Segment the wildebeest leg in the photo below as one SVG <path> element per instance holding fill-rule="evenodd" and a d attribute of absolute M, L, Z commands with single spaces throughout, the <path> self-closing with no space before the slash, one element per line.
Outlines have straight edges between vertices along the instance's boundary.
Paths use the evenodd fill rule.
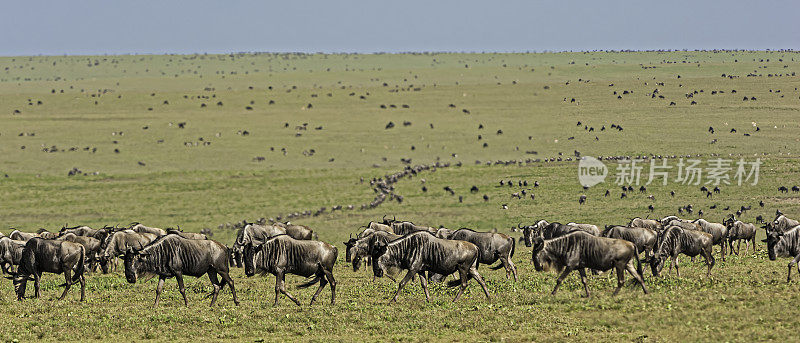
<path fill-rule="evenodd" d="M 585 297 L 587 297 L 587 299 L 590 295 L 588 288 L 587 279 L 586 275 L 585 268 L 581 268 L 580 267 L 579 272 L 581 279 L 581 281 L 584 287 L 585 293 Z"/>
<path fill-rule="evenodd" d="M 617 266 L 616 268 L 618 285 L 612 295 L 612 296 L 616 296 L 624 284 L 624 271 L 622 267 L 621 266 Z M 588 289 L 587 291 L 587 297 L 588 295 Z"/>
<path fill-rule="evenodd" d="M 726 259 L 725 260 L 726 247 L 724 243 L 723 242 L 721 245 L 721 251 L 723 263 Z"/>
<path fill-rule="evenodd" d="M 788 269 L 787 282 L 791 282 L 791 272 L 793 265 L 797 265 L 799 273 L 800 271 L 800 265 L 798 265 L 798 262 L 800 262 L 800 254 L 793 259 L 793 260 L 789 262 L 788 267 Z"/>
<path fill-rule="evenodd" d="M 560 285 L 572 270 L 568 267 L 567 266 L 557 279 L 555 287 L 551 293 L 551 295 L 555 295 Z"/>
<path fill-rule="evenodd" d="M 79 281 L 81 285 L 81 296 L 80 300 L 81 302 L 85 301 L 85 284 L 86 286 L 85 278 L 82 274 L 79 279 Z"/>
<path fill-rule="evenodd" d="M 332 290 L 331 301 L 331 305 L 335 304 L 336 283 L 336 281 L 333 276 L 332 272 L 327 270 L 324 270 L 325 276 L 330 284 L 331 292 Z"/>
<path fill-rule="evenodd" d="M 72 282 L 71 277 L 71 268 L 69 267 L 64 266 L 64 271 L 63 275 L 64 274 L 66 280 L 65 284 L 65 288 L 62 294 L 58 299 L 59 300 L 60 300 L 64 299 L 68 292 L 71 287 Z"/>
<path fill-rule="evenodd" d="M 310 305 L 313 305 L 319 295 L 322 291 L 325 286 L 328 282 L 323 272 L 319 271 L 317 276 L 319 279 L 319 286 L 317 290 L 313 296 L 310 302 Z"/>
<path fill-rule="evenodd" d="M 705 255 L 706 262 L 708 266 L 708 268 L 707 277 L 710 278 L 711 276 L 711 270 L 715 263 L 715 260 L 712 253 L 711 254 L 711 249 L 706 250 L 708 251 L 704 251 Z"/>
<path fill-rule="evenodd" d="M 626 269 L 641 286 L 645 294 L 648 294 L 648 291 L 647 291 L 643 282 L 643 275 L 640 275 L 635 267 L 632 259 L 627 265 Z"/>
<path fill-rule="evenodd" d="M 417 274 L 418 271 L 416 271 L 412 269 L 410 269 L 406 275 L 400 282 L 398 286 L 398 288 L 394 296 L 390 301 L 390 303 L 395 302 L 396 302 L 397 299 L 403 287 L 411 280 L 413 276 Z"/>
<path fill-rule="evenodd" d="M 677 256 L 676 254 L 673 258 L 672 265 L 674 265 L 674 269 L 675 267 L 677 277 L 680 278 L 679 268 L 678 265 Z"/>
<path fill-rule="evenodd" d="M 235 289 L 234 282 L 230 276 L 228 272 L 218 272 L 219 274 L 222 278 L 224 282 L 230 286 L 233 297 L 234 304 L 237 306 L 239 305 L 239 301 L 238 301 Z M 224 283 L 220 288 L 224 287 Z"/>
<path fill-rule="evenodd" d="M 506 277 L 508 278 L 509 270 L 513 276 L 515 282 L 518 281 L 517 272 L 516 268 L 511 259 L 509 258 L 500 259 L 502 263 L 503 262 L 506 268 L 507 273 Z"/>
<path fill-rule="evenodd" d="M 40 281 L 41 275 L 37 273 L 34 273 L 33 276 L 34 276 L 35 298 L 40 298 L 41 296 Z"/>
<path fill-rule="evenodd" d="M 279 292 L 285 295 L 297 305 L 300 306 L 300 302 L 290 294 L 286 291 L 285 284 L 285 272 L 281 270 L 276 276 L 276 296 L 275 305 L 277 304 L 278 292 Z"/>
<path fill-rule="evenodd" d="M 459 276 L 461 281 L 460 286 L 460 288 L 456 296 L 453 300 L 453 302 L 457 301 L 458 299 L 463 293 L 466 289 L 467 285 L 469 272 L 468 271 L 464 271 L 459 269 Z"/>
<path fill-rule="evenodd" d="M 178 284 L 180 293 L 181 293 L 185 303 L 185 306 L 189 307 L 188 303 L 188 300 L 185 292 L 185 288 L 182 275 L 180 274 L 176 274 L 175 276 Z"/>
<path fill-rule="evenodd" d="M 214 270 L 209 270 L 208 273 L 207 273 L 212 284 L 213 289 L 211 294 L 210 294 L 212 298 L 211 302 L 209 306 L 213 306 L 214 304 L 217 299 L 218 294 L 221 289 L 218 278 L 217 279 L 217 274 Z"/>
<path fill-rule="evenodd" d="M 160 296 L 163 289 L 164 283 L 166 278 L 160 275 L 158 284 L 156 290 L 156 296 L 154 304 L 154 307 L 157 307 L 159 303 Z"/>
<path fill-rule="evenodd" d="M 424 291 L 424 293 L 426 297 L 426 301 L 429 302 L 430 302 L 430 296 L 428 288 L 428 283 L 427 278 L 422 275 L 419 276 L 420 283 Z"/>
<path fill-rule="evenodd" d="M 470 268 L 470 270 L 469 271 L 473 278 L 477 279 L 476 280 L 481 286 L 488 300 L 492 300 L 489 294 L 488 289 L 481 275 L 478 273 L 477 268 Z"/>

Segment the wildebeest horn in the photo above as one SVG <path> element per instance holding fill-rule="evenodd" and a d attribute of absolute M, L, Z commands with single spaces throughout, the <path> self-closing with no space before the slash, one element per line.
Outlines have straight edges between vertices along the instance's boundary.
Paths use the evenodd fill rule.
<path fill-rule="evenodd" d="M 385 214 L 382 218 L 382 221 L 386 222 L 384 221 L 386 221 L 385 217 L 386 219 L 386 215 Z"/>
<path fill-rule="evenodd" d="M 521 222 L 519 223 L 518 224 L 517 228 L 520 229 L 522 229 Z"/>
<path fill-rule="evenodd" d="M 396 217 L 397 216 L 393 215 L 393 220 L 391 221 L 396 222 Z"/>

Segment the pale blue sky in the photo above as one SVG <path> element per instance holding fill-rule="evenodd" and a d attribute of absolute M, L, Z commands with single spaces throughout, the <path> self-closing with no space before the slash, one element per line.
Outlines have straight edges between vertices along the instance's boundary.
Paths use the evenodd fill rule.
<path fill-rule="evenodd" d="M 666 0 L 656 1 L 470 1 L 407 0 L 403 1 L 240 1 L 234 0 L 156 1 L 73 0 L 69 1 L 5 0 L 0 3 L 0 55 L 160 53 L 228 52 L 251 51 L 280 52 L 383 52 L 428 51 L 516 51 L 622 49 L 702 49 L 725 48 L 750 49 L 800 49 L 800 0 L 763 1 L 705 1 Z"/>

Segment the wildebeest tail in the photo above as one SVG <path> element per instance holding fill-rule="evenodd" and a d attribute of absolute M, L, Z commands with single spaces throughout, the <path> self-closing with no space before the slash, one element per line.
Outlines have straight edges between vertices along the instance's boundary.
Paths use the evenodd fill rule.
<path fill-rule="evenodd" d="M 512 244 L 510 255 L 510 256 L 508 257 L 513 258 L 515 252 L 516 240 L 515 240 L 512 238 L 510 238 L 510 240 Z"/>
<path fill-rule="evenodd" d="M 85 272 L 85 259 L 86 259 L 84 246 L 80 245 L 79 244 L 80 252 L 80 257 L 72 278 L 72 282 L 74 283 L 80 280 L 80 278 Z"/>
<path fill-rule="evenodd" d="M 634 244 L 634 249 L 635 253 L 634 258 L 636 259 L 637 267 L 637 271 L 642 279 L 643 282 L 644 280 L 644 274 L 642 268 L 641 260 L 639 258 L 639 254 L 638 249 Z"/>

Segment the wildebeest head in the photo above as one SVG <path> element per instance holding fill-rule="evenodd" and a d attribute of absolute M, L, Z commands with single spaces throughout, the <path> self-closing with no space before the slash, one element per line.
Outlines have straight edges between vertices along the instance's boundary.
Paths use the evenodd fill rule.
<path fill-rule="evenodd" d="M 775 247 L 782 237 L 784 233 L 777 230 L 768 230 L 766 234 L 767 238 L 761 241 L 767 243 L 768 255 L 770 260 L 775 260 L 777 256 Z"/>
<path fill-rule="evenodd" d="M 652 274 L 657 277 L 659 276 L 660 272 L 663 268 L 664 265 L 667 258 L 666 253 L 662 251 L 657 254 L 651 257 L 650 259 L 650 263 Z"/>
<path fill-rule="evenodd" d="M 521 223 L 519 223 L 518 226 L 519 229 L 522 229 L 524 242 L 526 247 L 531 247 L 533 243 L 534 231 L 534 226 L 521 226 Z"/>
<path fill-rule="evenodd" d="M 388 243 L 379 240 L 374 243 L 371 252 L 373 272 L 375 277 L 382 277 L 386 268 L 395 266 L 395 261 L 389 258 L 385 254 L 388 248 Z"/>
<path fill-rule="evenodd" d="M 548 254 L 545 253 L 544 250 L 545 243 L 543 238 L 539 236 L 540 237 L 531 238 L 531 245 L 533 246 L 532 255 L 532 259 L 536 271 L 542 271 L 550 267 L 551 262 Z M 526 246 L 528 241 L 526 238 Z"/>
<path fill-rule="evenodd" d="M 382 224 L 391 226 L 392 223 L 397 222 L 396 218 L 393 214 L 393 217 L 390 221 L 390 219 L 386 219 L 386 215 L 384 215 L 382 219 Z"/>
<path fill-rule="evenodd" d="M 243 259 L 245 275 L 249 277 L 255 275 L 256 271 L 255 263 L 254 259 L 257 251 L 262 247 L 260 246 L 253 246 L 252 243 L 247 243 L 243 248 Z"/>
<path fill-rule="evenodd" d="M 124 260 L 125 276 L 129 283 L 136 283 L 138 276 L 138 271 L 140 266 L 142 262 L 142 258 L 149 253 L 144 252 L 140 252 L 135 250 L 131 247 L 126 252 L 124 256 Z"/>

